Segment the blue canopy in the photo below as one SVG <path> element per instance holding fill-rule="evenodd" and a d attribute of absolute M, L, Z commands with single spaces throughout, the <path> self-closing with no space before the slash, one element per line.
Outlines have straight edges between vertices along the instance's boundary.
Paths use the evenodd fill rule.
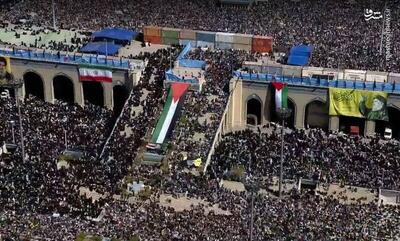
<path fill-rule="evenodd" d="M 107 38 L 115 40 L 124 41 L 130 41 L 136 38 L 136 36 L 140 33 L 133 31 L 124 29 L 116 28 L 107 28 L 100 31 L 98 31 L 92 34 L 92 38 Z"/>
<path fill-rule="evenodd" d="M 116 55 L 121 47 L 122 46 L 111 43 L 103 42 L 90 42 L 80 49 L 80 52 L 87 53 L 94 53 L 102 55 Z"/>
<path fill-rule="evenodd" d="M 313 50 L 313 46 L 311 45 L 297 45 L 299 46 L 294 46 L 291 48 L 288 60 L 288 64 L 293 65 L 302 66 L 307 65 L 311 56 L 311 54 Z"/>

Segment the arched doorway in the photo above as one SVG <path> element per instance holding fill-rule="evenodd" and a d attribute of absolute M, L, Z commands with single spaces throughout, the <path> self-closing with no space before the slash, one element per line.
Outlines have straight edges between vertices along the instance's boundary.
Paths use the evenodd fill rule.
<path fill-rule="evenodd" d="M 30 95 L 36 96 L 36 97 L 41 99 L 44 100 L 44 89 L 43 80 L 41 77 L 41 76 L 34 72 L 26 72 L 23 77 L 24 80 L 25 94 L 26 97 Z"/>
<path fill-rule="evenodd" d="M 329 109 L 328 105 L 324 102 L 319 100 L 314 100 L 306 105 L 305 112 L 305 123 L 304 123 L 306 128 L 319 128 L 328 131 L 329 127 Z"/>
<path fill-rule="evenodd" d="M 375 130 L 376 133 L 382 136 L 383 136 L 386 127 L 387 128 L 391 128 L 392 130 L 392 138 L 400 139 L 400 109 L 397 108 L 392 106 L 388 106 L 388 108 L 389 122 L 383 121 L 376 121 Z"/>
<path fill-rule="evenodd" d="M 261 100 L 257 95 L 253 95 L 247 100 L 247 104 L 246 123 L 249 125 L 260 125 L 261 123 L 261 115 L 262 107 Z"/>
<path fill-rule="evenodd" d="M 127 87 L 123 85 L 117 85 L 113 87 L 113 96 L 114 108 L 114 112 L 117 116 L 120 113 L 125 103 L 127 98 L 128 98 L 129 94 Z"/>
<path fill-rule="evenodd" d="M 74 103 L 74 86 L 72 80 L 66 76 L 60 75 L 54 77 L 53 81 L 54 95 L 55 99 L 64 101 L 70 103 Z"/>
<path fill-rule="evenodd" d="M 83 81 L 85 82 L 82 82 L 84 98 L 84 100 L 95 105 L 102 106 L 104 106 L 104 98 L 103 87 L 101 83 L 99 82 L 87 81 Z"/>
<path fill-rule="evenodd" d="M 366 120 L 363 118 L 352 117 L 346 116 L 339 116 L 339 131 L 349 134 L 352 132 L 353 132 L 358 129 L 358 134 L 360 135 L 364 135 L 365 123 Z M 352 133 L 355 134 L 357 133 Z"/>

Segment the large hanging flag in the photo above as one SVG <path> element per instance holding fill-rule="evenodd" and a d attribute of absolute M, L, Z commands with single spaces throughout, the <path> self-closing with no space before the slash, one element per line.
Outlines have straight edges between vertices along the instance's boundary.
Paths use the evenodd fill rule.
<path fill-rule="evenodd" d="M 79 73 L 80 81 L 87 81 L 106 82 L 112 82 L 112 70 L 108 68 L 96 66 L 97 67 L 87 66 L 80 66 L 79 69 Z"/>
<path fill-rule="evenodd" d="M 178 105 L 183 102 L 183 97 L 190 84 L 185 83 L 181 83 L 175 82 L 171 84 L 164 108 L 159 120 L 153 133 L 151 140 L 152 143 L 163 144 L 166 137 L 172 130 L 174 121 L 178 115 Z"/>
<path fill-rule="evenodd" d="M 284 108 L 288 108 L 288 88 L 285 83 L 279 82 L 273 82 L 272 85 L 274 86 L 275 90 L 275 100 L 276 110 Z"/>

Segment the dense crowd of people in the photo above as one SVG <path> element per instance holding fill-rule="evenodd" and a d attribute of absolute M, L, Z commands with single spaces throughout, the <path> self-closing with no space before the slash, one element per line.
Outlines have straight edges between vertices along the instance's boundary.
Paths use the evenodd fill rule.
<path fill-rule="evenodd" d="M 399 12 L 397 0 L 387 2 L 386 7 L 389 11 L 384 11 L 384 4 L 378 1 L 337 1 L 333 0 L 325 1 L 268 1 L 255 4 L 248 8 L 220 7 L 217 0 L 206 0 L 196 1 L 180 0 L 172 2 L 168 0 L 126 2 L 121 0 L 81 1 L 60 0 L 55 2 L 57 23 L 60 27 L 68 29 L 81 29 L 96 30 L 106 27 L 116 27 L 139 28 L 144 25 L 154 25 L 170 27 L 266 35 L 274 37 L 274 49 L 281 52 L 286 52 L 292 45 L 302 43 L 312 44 L 314 48 L 311 64 L 315 66 L 338 68 L 362 69 L 399 72 L 398 49 L 398 42 L 394 41 L 399 34 L 398 22 Z M 30 20 L 24 24 L 52 27 L 52 1 L 21 1 L 9 8 L 3 8 L 0 14 L 2 18 L 17 24 L 21 18 Z M 380 52 L 383 15 L 390 15 L 385 17 L 390 23 Z M 375 12 L 380 12 L 382 18 L 366 20 L 365 13 L 366 9 L 370 9 Z"/>
<path fill-rule="evenodd" d="M 292 130 L 285 134 L 284 158 L 285 162 L 284 168 L 285 178 L 292 179 L 304 178 L 311 179 L 318 179 L 324 183 L 336 183 L 373 188 L 386 188 L 400 190 L 399 174 L 400 166 L 398 156 L 400 149 L 397 141 L 392 142 L 380 140 L 378 137 L 362 138 L 358 136 L 339 135 L 335 133 L 327 133 L 318 129 Z M 272 124 L 271 131 L 265 133 L 249 130 L 226 134 L 217 148 L 212 160 L 213 168 L 217 175 L 227 177 L 232 174 L 232 169 L 240 165 L 244 167 L 247 172 L 257 176 L 269 177 L 278 176 L 279 172 L 281 140 L 280 130 L 277 132 Z"/>
<path fill-rule="evenodd" d="M 239 165 L 244 166 L 246 173 L 256 177 L 276 177 L 280 141 L 278 130 L 272 125 L 266 133 L 247 131 L 227 134 L 217 148 L 207 174 L 189 166 L 180 153 L 186 153 L 189 161 L 200 157 L 205 162 L 229 96 L 229 83 L 233 70 L 240 68 L 243 61 L 256 59 L 254 55 L 238 50 L 217 51 L 197 49 L 190 52 L 188 58 L 206 61 L 205 82 L 202 92 L 190 91 L 186 94 L 180 117 L 170 137 L 170 149 L 164 153 L 166 157 L 161 166 L 147 166 L 139 162 L 164 104 L 167 91 L 164 87 L 165 72 L 182 49 L 176 45 L 170 49 L 162 49 L 136 56 L 147 64 L 138 83 L 133 88 L 119 117 L 114 121 L 110 111 L 87 103 L 82 107 L 58 101 L 54 104 L 45 103 L 34 97 L 28 97 L 21 105 L 24 141 L 26 155 L 22 159 L 20 147 L 15 153 L 0 155 L 0 237 L 6 240 L 73 240 L 81 233 L 130 240 L 135 234 L 142 240 L 246 240 L 249 235 L 251 216 L 254 216 L 253 240 L 395 240 L 399 238 L 400 228 L 400 207 L 380 205 L 376 203 L 362 204 L 343 204 L 333 197 L 326 195 L 309 195 L 293 190 L 281 200 L 270 194 L 232 191 L 220 186 L 220 178 L 228 178 L 232 167 Z M 381 187 L 399 189 L 399 164 L 396 154 L 399 150 L 397 145 L 374 138 L 364 139 L 323 132 L 318 130 L 288 130 L 286 136 L 286 152 L 285 178 L 318 176 L 322 183 L 339 182 L 372 188 Z M 19 145 L 17 111 L 14 99 L 0 99 L 0 143 L 13 143 L 13 127 L 16 136 L 15 141 Z M 209 203 L 180 212 L 161 204 L 158 198 L 165 194 L 201 199 Z M 142 181 L 150 190 L 149 197 L 126 201 L 126 182 L 128 176 L 134 181 Z M 64 151 L 72 148 L 83 152 L 83 156 L 75 160 L 68 159 Z M 205 210 L 216 204 L 225 214 Z M 81 187 L 97 194 L 81 195 Z"/>

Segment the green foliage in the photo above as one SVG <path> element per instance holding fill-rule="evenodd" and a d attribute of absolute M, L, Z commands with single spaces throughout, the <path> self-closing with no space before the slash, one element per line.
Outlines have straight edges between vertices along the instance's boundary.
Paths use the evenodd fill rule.
<path fill-rule="evenodd" d="M 152 193 L 150 187 L 146 186 L 145 186 L 143 190 L 142 188 L 141 192 L 140 190 L 138 194 L 140 199 L 144 200 L 142 201 L 148 200 L 151 196 Z"/>
<path fill-rule="evenodd" d="M 232 180 L 237 181 L 243 180 L 241 179 L 243 178 L 245 171 L 245 169 L 243 165 L 238 165 L 234 166 L 231 170 L 231 176 Z"/>
<path fill-rule="evenodd" d="M 84 241 L 86 236 L 86 234 L 84 233 L 79 233 L 76 239 L 76 241 Z"/>
<path fill-rule="evenodd" d="M 140 239 L 138 235 L 136 233 L 135 235 L 131 237 L 129 241 L 140 241 Z"/>

